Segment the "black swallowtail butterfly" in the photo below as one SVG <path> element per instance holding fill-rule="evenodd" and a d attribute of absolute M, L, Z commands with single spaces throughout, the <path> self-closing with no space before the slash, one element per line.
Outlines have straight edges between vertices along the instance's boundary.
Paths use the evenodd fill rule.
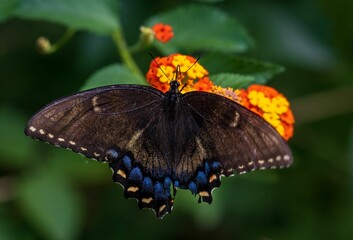
<path fill-rule="evenodd" d="M 176 189 L 188 189 L 195 195 L 199 195 L 199 201 L 212 202 L 212 190 L 220 185 L 220 175 L 230 176 L 234 173 L 240 174 L 259 169 L 279 168 L 288 167 L 292 162 L 292 154 L 285 141 L 270 124 L 254 113 L 235 102 L 218 95 L 198 91 L 181 94 L 178 89 L 179 84 L 176 80 L 170 82 L 170 90 L 164 93 L 151 87 L 138 85 L 116 85 L 101 87 L 77 93 L 57 100 L 46 106 L 33 116 L 25 130 L 25 134 L 39 140 L 80 153 L 89 158 L 108 163 L 113 172 L 113 180 L 124 187 L 125 198 L 136 198 L 140 208 L 152 208 L 159 218 L 172 211 Z M 171 194 L 171 185 L 174 190 Z"/>

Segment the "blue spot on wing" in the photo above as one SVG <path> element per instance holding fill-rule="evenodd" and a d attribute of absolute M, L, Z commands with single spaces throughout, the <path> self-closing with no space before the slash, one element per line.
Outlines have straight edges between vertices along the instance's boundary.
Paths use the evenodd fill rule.
<path fill-rule="evenodd" d="M 207 178 L 205 173 L 201 171 L 199 171 L 196 177 L 196 180 L 199 185 L 206 185 L 207 183 Z"/>
<path fill-rule="evenodd" d="M 166 199 L 166 197 L 164 193 L 163 185 L 161 183 L 157 182 L 154 186 L 154 191 L 155 199 L 158 200 L 162 200 Z"/>
<path fill-rule="evenodd" d="M 169 189 L 172 182 L 170 178 L 168 177 L 166 177 L 164 181 L 164 187 L 165 189 Z"/>
<path fill-rule="evenodd" d="M 179 181 L 177 180 L 174 181 L 174 186 L 175 188 L 179 188 Z"/>
<path fill-rule="evenodd" d="M 151 192 L 149 193 L 153 192 L 153 184 L 151 178 L 147 177 L 146 176 L 143 180 L 142 187 L 142 191 L 145 192 Z"/>
<path fill-rule="evenodd" d="M 197 187 L 195 183 L 194 182 L 190 182 L 189 184 L 189 188 L 192 193 L 195 194 L 197 193 Z"/>
<path fill-rule="evenodd" d="M 131 160 L 129 156 L 125 155 L 123 159 L 123 163 L 127 170 L 130 171 L 132 167 L 132 165 Z"/>
<path fill-rule="evenodd" d="M 217 169 L 221 168 L 221 164 L 219 162 L 215 161 L 211 164 L 213 165 L 210 167 L 214 170 L 218 170 Z"/>
<path fill-rule="evenodd" d="M 118 159 L 119 155 L 119 151 L 118 153 L 115 149 L 111 149 L 106 152 L 108 153 L 106 153 L 109 158 L 109 159 L 113 160 Z"/>
<path fill-rule="evenodd" d="M 129 176 L 129 180 L 135 181 L 136 182 L 140 182 L 138 183 L 142 182 L 142 178 L 143 178 L 141 170 L 137 167 L 136 167 L 132 169 Z"/>

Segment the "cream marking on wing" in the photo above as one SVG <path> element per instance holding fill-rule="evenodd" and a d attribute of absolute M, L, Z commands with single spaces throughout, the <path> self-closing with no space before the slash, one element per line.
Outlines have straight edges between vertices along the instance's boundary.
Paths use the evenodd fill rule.
<path fill-rule="evenodd" d="M 251 161 L 247 164 L 250 166 L 254 164 L 254 163 L 255 162 Z"/>
<path fill-rule="evenodd" d="M 229 125 L 232 127 L 236 127 L 238 124 L 240 115 L 236 110 L 233 122 Z"/>
<path fill-rule="evenodd" d="M 101 155 L 98 153 L 94 152 L 94 154 L 97 158 L 98 157 Z"/>
<path fill-rule="evenodd" d="M 49 139 L 50 138 L 54 138 L 54 135 L 52 134 L 48 134 Z"/>
<path fill-rule="evenodd" d="M 269 164 L 270 163 L 273 163 L 274 159 L 273 161 L 273 158 L 272 158 L 268 159 Z"/>
<path fill-rule="evenodd" d="M 97 106 L 98 104 L 97 99 L 98 101 L 98 96 L 94 96 L 92 99 L 92 104 L 94 108 L 93 107 L 94 112 L 98 113 L 101 112 L 101 108 Z"/>
<path fill-rule="evenodd" d="M 93 108 L 94 112 L 98 113 L 102 112 L 100 107 L 96 106 Z"/>
<path fill-rule="evenodd" d="M 263 160 L 258 160 L 258 162 L 260 165 L 264 164 L 265 161 Z"/>
<path fill-rule="evenodd" d="M 75 145 L 77 144 L 73 141 L 69 141 L 69 142 L 71 145 Z"/>
<path fill-rule="evenodd" d="M 239 168 L 237 169 L 242 169 L 246 166 L 243 165 L 241 165 L 237 167 Z"/>
<path fill-rule="evenodd" d="M 199 195 L 202 197 L 209 197 L 209 193 L 206 191 L 202 191 L 198 193 L 200 194 Z"/>
<path fill-rule="evenodd" d="M 119 169 L 117 173 L 119 175 L 124 178 L 126 178 L 126 176 L 125 172 Z"/>
<path fill-rule="evenodd" d="M 66 140 L 62 138 L 58 138 L 58 141 L 63 142 Z"/>
<path fill-rule="evenodd" d="M 196 138 L 196 142 L 199 147 L 198 149 L 199 151 L 200 159 L 204 159 L 207 158 L 206 150 L 205 149 L 201 142 L 201 141 L 197 136 Z"/>
<path fill-rule="evenodd" d="M 87 151 L 87 148 L 81 147 L 80 147 L 82 151 Z"/>
<path fill-rule="evenodd" d="M 276 161 L 280 161 L 281 160 L 281 156 L 279 154 L 276 158 Z"/>
<path fill-rule="evenodd" d="M 137 187 L 132 186 L 128 188 L 127 191 L 131 192 L 135 192 L 139 190 L 139 188 Z"/>
<path fill-rule="evenodd" d="M 32 132 L 35 132 L 36 130 L 36 128 L 32 126 L 29 128 Z"/>
<path fill-rule="evenodd" d="M 46 132 L 42 129 L 39 130 L 40 134 L 44 135 L 45 133 Z"/>
<path fill-rule="evenodd" d="M 286 161 L 289 161 L 290 160 L 290 156 L 288 155 L 284 155 L 284 158 L 282 158 Z"/>
<path fill-rule="evenodd" d="M 141 202 L 142 200 L 142 202 L 147 204 L 151 202 L 153 199 L 154 198 L 150 197 L 148 198 L 142 198 Z"/>
<path fill-rule="evenodd" d="M 133 135 L 131 139 L 126 146 L 127 149 L 132 150 L 137 140 L 141 135 L 143 131 L 144 130 L 139 130 L 141 131 L 138 131 Z"/>
<path fill-rule="evenodd" d="M 216 174 L 212 174 L 214 175 L 211 175 L 209 179 L 209 183 L 210 183 L 215 180 L 217 179 L 217 175 Z"/>
<path fill-rule="evenodd" d="M 94 96 L 92 99 L 92 104 L 93 106 L 97 106 L 98 105 L 97 100 L 98 100 L 98 96 Z"/>
<path fill-rule="evenodd" d="M 243 171 L 239 172 L 239 174 L 243 174 L 248 172 L 246 171 Z"/>
<path fill-rule="evenodd" d="M 164 205 L 163 205 L 159 208 L 159 212 L 162 212 L 166 207 L 165 203 Z"/>

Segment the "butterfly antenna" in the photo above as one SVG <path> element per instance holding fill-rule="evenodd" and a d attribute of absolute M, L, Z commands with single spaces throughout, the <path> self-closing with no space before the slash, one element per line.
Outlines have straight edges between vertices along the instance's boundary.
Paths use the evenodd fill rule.
<path fill-rule="evenodd" d="M 199 61 L 200 57 L 198 57 L 194 63 L 180 76 L 181 77 L 176 80 L 178 80 L 184 77 L 187 72 Z"/>
<path fill-rule="evenodd" d="M 159 68 L 162 72 L 168 79 L 170 81 L 171 81 L 164 71 L 163 70 L 159 64 L 155 59 L 153 55 L 150 53 L 149 54 L 149 55 L 152 59 L 158 66 Z"/>
<path fill-rule="evenodd" d="M 180 79 L 183 78 L 186 73 L 199 61 L 200 57 L 198 57 L 194 63 L 182 74 L 181 73 Z M 187 84 L 186 82 L 181 89 L 180 92 L 184 89 Z M 177 80 L 179 79 L 178 77 Z"/>

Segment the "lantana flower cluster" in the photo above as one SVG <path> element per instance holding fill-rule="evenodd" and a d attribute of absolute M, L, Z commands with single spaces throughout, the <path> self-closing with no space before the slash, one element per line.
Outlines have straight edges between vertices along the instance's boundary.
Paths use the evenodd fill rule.
<path fill-rule="evenodd" d="M 273 88 L 266 86 L 256 84 L 252 84 L 246 89 L 240 89 L 239 91 L 240 103 L 247 108 L 256 113 L 266 120 L 268 122 L 279 132 L 281 136 L 287 140 L 293 136 L 293 125 L 295 121 L 293 114 L 290 108 L 290 104 L 286 97 L 282 94 L 277 91 Z"/>
<path fill-rule="evenodd" d="M 147 81 L 154 87 L 164 92 L 169 90 L 169 86 L 170 81 L 174 79 L 176 73 L 177 67 L 179 65 L 182 76 L 179 76 L 178 82 L 179 81 L 181 86 L 185 86 L 181 92 L 184 93 L 191 91 L 205 91 L 207 92 L 211 90 L 214 84 L 209 80 L 208 75 L 208 71 L 197 62 L 195 58 L 189 56 L 178 54 L 173 54 L 166 57 L 156 58 L 151 62 L 150 67 L 146 75 Z"/>
<path fill-rule="evenodd" d="M 251 85 L 246 89 L 240 89 L 224 88 L 220 86 L 216 86 L 209 78 L 207 70 L 196 61 L 196 59 L 190 56 L 179 54 L 173 54 L 166 57 L 156 58 L 151 63 L 148 71 L 146 75 L 147 81 L 154 87 L 164 92 L 168 91 L 170 86 L 169 83 L 176 77 L 177 66 L 179 66 L 181 71 L 182 76 L 179 76 L 180 87 L 182 93 L 193 91 L 202 91 L 209 92 L 223 96 L 240 104 L 259 115 L 273 126 L 283 138 L 287 140 L 293 136 L 294 117 L 290 108 L 290 104 L 286 97 L 271 87 L 255 84 Z"/>

